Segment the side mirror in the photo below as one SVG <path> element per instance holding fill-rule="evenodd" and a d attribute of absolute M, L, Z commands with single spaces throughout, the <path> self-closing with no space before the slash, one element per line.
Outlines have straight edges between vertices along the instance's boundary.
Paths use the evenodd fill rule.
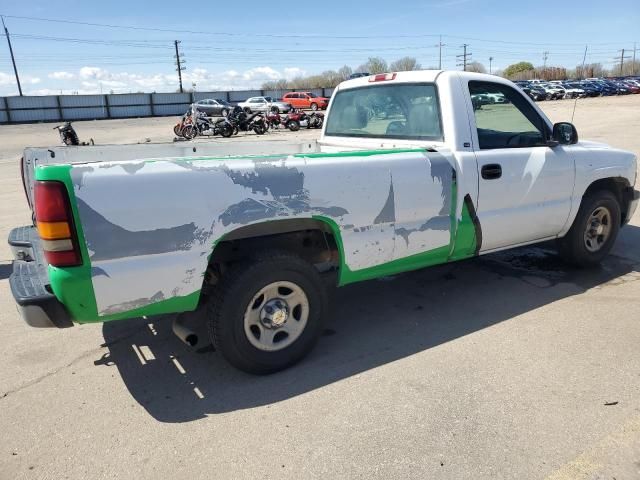
<path fill-rule="evenodd" d="M 554 124 L 553 129 L 552 138 L 560 144 L 565 145 L 570 145 L 578 143 L 578 134 L 576 129 L 574 125 L 568 122 L 561 122 Z"/>

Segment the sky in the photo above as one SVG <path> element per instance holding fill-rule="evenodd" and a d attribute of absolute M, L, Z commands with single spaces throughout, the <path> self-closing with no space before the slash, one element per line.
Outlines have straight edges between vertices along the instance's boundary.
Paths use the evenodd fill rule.
<path fill-rule="evenodd" d="M 545 51 L 547 65 L 573 68 L 581 63 L 587 45 L 587 63 L 598 62 L 611 68 L 623 47 L 632 56 L 635 41 L 638 46 L 637 56 L 640 60 L 640 1 L 538 0 L 531 2 L 507 0 L 354 1 L 288 2 L 181 2 L 158 0 L 153 2 L 68 0 L 63 3 L 37 0 L 18 2 L 0 2 L 0 9 L 10 33 L 24 94 L 35 95 L 80 93 L 172 92 L 178 88 L 173 40 L 180 40 L 180 50 L 186 62 L 183 77 L 184 87 L 201 91 L 258 88 L 266 81 L 317 73 L 347 65 L 355 68 L 371 56 L 380 56 L 390 62 L 404 56 L 416 57 L 424 68 L 438 67 L 438 44 L 442 35 L 442 68 L 459 69 L 457 58 L 466 42 L 472 60 L 480 62 L 488 69 L 490 56 L 494 72 L 520 60 L 542 65 Z M 0 96 L 17 95 L 17 90 L 6 39 L 3 34 L 0 38 Z"/>

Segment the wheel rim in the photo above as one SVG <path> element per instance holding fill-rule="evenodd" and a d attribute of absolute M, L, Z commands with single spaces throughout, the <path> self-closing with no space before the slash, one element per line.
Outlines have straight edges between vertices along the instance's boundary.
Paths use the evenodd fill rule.
<path fill-rule="evenodd" d="M 246 337 L 253 346 L 259 350 L 271 352 L 278 351 L 288 347 L 298 339 L 306 326 L 309 315 L 309 304 L 308 299 L 302 288 L 292 282 L 278 281 L 269 284 L 258 291 L 249 303 L 244 316 L 244 329 Z"/>
<path fill-rule="evenodd" d="M 592 252 L 596 252 L 602 249 L 603 245 L 606 243 L 610 236 L 612 225 L 612 217 L 610 212 L 606 207 L 600 206 L 595 209 L 591 214 L 588 220 L 584 234 L 584 243 L 588 251 Z"/>

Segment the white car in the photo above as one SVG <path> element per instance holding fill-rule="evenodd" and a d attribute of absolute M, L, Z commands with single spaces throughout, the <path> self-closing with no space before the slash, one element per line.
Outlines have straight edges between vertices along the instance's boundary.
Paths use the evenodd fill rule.
<path fill-rule="evenodd" d="M 264 113 L 273 111 L 276 113 L 287 113 L 293 108 L 289 103 L 278 101 L 272 97 L 268 96 L 259 96 L 257 97 L 252 97 L 243 102 L 238 103 L 238 106 L 244 109 L 247 113 L 260 112 Z"/>

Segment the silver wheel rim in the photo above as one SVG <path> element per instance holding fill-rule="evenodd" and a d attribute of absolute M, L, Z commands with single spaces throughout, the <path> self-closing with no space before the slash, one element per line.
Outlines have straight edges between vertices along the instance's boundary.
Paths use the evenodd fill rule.
<path fill-rule="evenodd" d="M 596 252 L 600 250 L 609 238 L 611 231 L 612 219 L 610 211 L 606 207 L 600 206 L 595 209 L 591 214 L 588 220 L 584 234 L 584 243 L 587 250 L 591 252 Z"/>
<path fill-rule="evenodd" d="M 245 334 L 250 343 L 256 348 L 263 351 L 274 352 L 286 348 L 296 341 L 305 329 L 309 315 L 309 304 L 308 299 L 302 288 L 294 283 L 286 281 L 278 281 L 269 284 L 258 291 L 249 303 L 244 315 L 244 328 Z"/>

